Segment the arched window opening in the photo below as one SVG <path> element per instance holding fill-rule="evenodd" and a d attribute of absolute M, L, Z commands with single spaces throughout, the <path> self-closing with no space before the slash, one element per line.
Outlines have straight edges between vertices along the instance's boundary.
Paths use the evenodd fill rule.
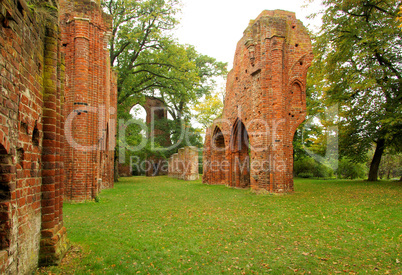
<path fill-rule="evenodd" d="M 137 104 L 133 106 L 130 111 L 130 115 L 132 116 L 132 119 L 136 121 L 135 127 L 135 131 L 139 133 L 143 138 L 146 138 L 147 137 L 147 133 L 145 129 L 146 122 L 147 116 L 147 112 L 145 108 L 141 105 L 139 104 Z"/>

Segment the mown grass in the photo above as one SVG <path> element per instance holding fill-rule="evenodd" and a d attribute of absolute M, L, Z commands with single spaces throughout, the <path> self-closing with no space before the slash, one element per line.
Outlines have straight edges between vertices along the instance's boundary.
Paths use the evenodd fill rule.
<path fill-rule="evenodd" d="M 370 183 L 359 181 L 317 180 L 295 180 L 295 193 L 281 196 L 256 194 L 248 190 L 233 189 L 228 187 L 203 185 L 201 181 L 186 182 L 166 177 L 147 178 L 143 177 L 121 178 L 114 189 L 102 191 L 99 203 L 64 204 L 65 225 L 68 231 L 68 236 L 73 245 L 82 247 L 80 257 L 73 257 L 65 264 L 39 271 L 43 273 L 108 274 L 259 274 L 263 273 L 280 274 L 318 274 L 357 273 L 400 274 L 402 258 L 400 248 L 402 229 L 401 195 L 402 185 L 397 182 L 386 182 Z"/>

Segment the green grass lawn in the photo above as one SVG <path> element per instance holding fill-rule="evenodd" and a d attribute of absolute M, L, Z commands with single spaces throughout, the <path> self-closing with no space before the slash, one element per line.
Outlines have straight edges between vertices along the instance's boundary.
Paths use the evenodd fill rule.
<path fill-rule="evenodd" d="M 166 177 L 134 177 L 121 179 L 114 189 L 102 191 L 99 203 L 91 202 L 80 204 L 64 204 L 65 223 L 70 241 L 75 249 L 61 266 L 38 271 L 43 273 L 108 274 L 220 274 L 260 274 L 264 273 L 279 274 L 319 274 L 355 273 L 382 274 L 401 274 L 402 267 L 401 242 L 402 232 L 401 183 L 395 182 L 370 183 L 359 181 L 317 180 L 295 180 L 295 193 L 281 196 L 256 194 L 248 190 L 233 189 L 228 187 L 203 185 L 201 181 L 187 182 Z"/>

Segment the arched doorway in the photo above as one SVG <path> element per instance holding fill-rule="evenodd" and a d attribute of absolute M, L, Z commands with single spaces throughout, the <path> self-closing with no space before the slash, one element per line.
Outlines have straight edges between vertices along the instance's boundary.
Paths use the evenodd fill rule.
<path fill-rule="evenodd" d="M 149 137 L 149 129 L 147 124 L 148 116 L 147 109 L 141 104 L 135 104 L 130 110 L 131 120 L 132 118 L 133 122 L 126 133 L 126 141 L 129 145 L 129 153 L 130 159 L 126 159 L 126 163 L 123 165 L 121 165 L 121 175 L 130 176 L 136 176 L 145 175 L 148 169 L 149 170 L 153 168 L 146 162 L 148 156 L 141 150 L 145 150 L 141 144 L 147 144 Z M 131 148 L 136 148 L 135 150 Z"/>
<path fill-rule="evenodd" d="M 136 104 L 131 108 L 130 113 L 135 123 L 131 124 L 132 135 L 135 135 L 138 142 L 131 145 L 137 146 L 146 140 L 146 148 L 142 147 L 136 152 L 132 152 L 137 164 L 132 166 L 130 171 L 132 175 L 139 175 L 144 173 L 148 176 L 167 175 L 166 162 L 164 156 L 164 152 L 171 144 L 167 110 L 164 102 L 160 99 L 152 97 L 146 97 L 145 102 Z"/>
<path fill-rule="evenodd" d="M 224 136 L 220 128 L 217 126 L 213 133 L 211 144 L 211 179 L 211 183 L 216 184 L 226 184 L 226 177 L 227 172 L 226 162 L 227 164 L 226 158 L 225 141 Z"/>
<path fill-rule="evenodd" d="M 230 185 L 234 187 L 242 188 L 246 188 L 250 186 L 250 168 L 249 145 L 249 137 L 246 129 L 243 123 L 240 119 L 237 119 L 234 124 L 231 134 L 230 151 L 231 164 L 230 175 Z"/>

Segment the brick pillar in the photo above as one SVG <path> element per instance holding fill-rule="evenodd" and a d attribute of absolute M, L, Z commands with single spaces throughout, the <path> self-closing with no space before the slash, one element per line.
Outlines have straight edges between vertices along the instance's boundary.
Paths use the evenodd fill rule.
<path fill-rule="evenodd" d="M 73 101 L 73 107 L 76 114 L 73 124 L 73 136 L 75 141 L 80 148 L 73 148 L 73 158 L 72 158 L 74 170 L 71 182 L 72 195 L 71 199 L 79 201 L 92 200 L 92 182 L 88 177 L 93 176 L 89 171 L 88 163 L 90 160 L 90 153 L 85 150 L 85 147 L 90 145 L 92 136 L 90 126 L 88 122 L 90 115 L 88 111 L 89 89 L 89 56 L 90 52 L 89 45 L 89 19 L 75 19 L 74 60 L 74 71 Z"/>
<path fill-rule="evenodd" d="M 284 108 L 289 103 L 284 102 L 284 82 L 282 73 L 277 73 L 272 79 L 273 101 L 275 104 L 271 112 L 273 112 L 271 124 L 272 133 L 271 142 L 273 143 L 271 154 L 268 158 L 273 161 L 272 166 L 273 179 L 275 183 L 274 192 L 283 192 L 285 178 L 284 180 L 285 173 L 283 170 L 283 166 L 285 162 L 284 150 L 283 145 L 285 134 L 285 122 L 283 118 Z M 271 42 L 272 48 L 271 47 L 272 68 L 271 70 L 275 72 L 282 72 L 284 65 L 283 61 L 284 55 L 284 37 L 273 37 Z"/>
<path fill-rule="evenodd" d="M 61 162 L 60 130 L 62 118 L 60 114 L 60 90 L 58 87 L 58 80 L 60 80 L 61 70 L 58 66 L 59 58 L 59 30 L 57 25 L 52 23 L 48 22 L 45 40 L 44 71 L 44 92 L 43 121 L 42 184 L 41 188 L 42 196 L 41 204 L 42 210 L 41 236 L 39 261 L 41 265 L 45 265 L 56 264 L 61 260 L 68 248 L 66 236 L 66 231 L 62 223 L 60 207 L 62 203 L 60 197 L 62 190 Z"/>
<path fill-rule="evenodd" d="M 64 135 L 64 116 L 62 112 L 64 105 L 64 100 L 65 78 L 65 55 L 59 50 L 59 68 L 58 83 L 59 81 L 58 89 L 57 100 L 56 98 L 57 108 L 56 112 L 58 115 L 57 132 L 58 152 L 57 150 L 58 164 L 57 168 L 59 171 L 59 186 L 58 190 L 59 200 L 59 222 L 61 228 L 63 224 L 63 202 L 64 196 L 65 180 L 64 157 L 65 153 L 64 148 L 65 148 Z"/>

